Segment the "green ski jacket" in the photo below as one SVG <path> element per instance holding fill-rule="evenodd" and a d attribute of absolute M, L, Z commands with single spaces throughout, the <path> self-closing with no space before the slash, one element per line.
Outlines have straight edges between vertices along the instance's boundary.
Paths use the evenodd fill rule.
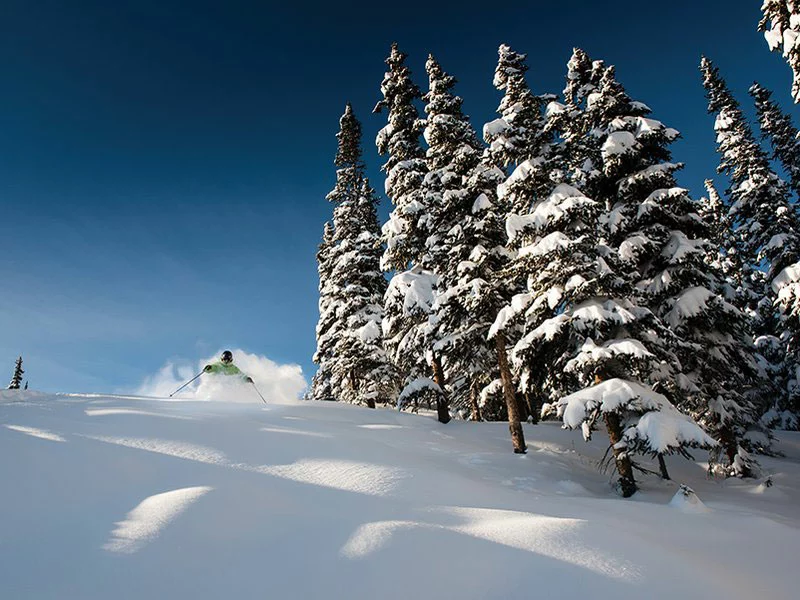
<path fill-rule="evenodd" d="M 206 365 L 203 370 L 205 373 L 218 374 L 229 376 L 233 375 L 238 376 L 248 382 L 252 380 L 233 364 L 226 364 L 219 362 L 208 365 Z"/>

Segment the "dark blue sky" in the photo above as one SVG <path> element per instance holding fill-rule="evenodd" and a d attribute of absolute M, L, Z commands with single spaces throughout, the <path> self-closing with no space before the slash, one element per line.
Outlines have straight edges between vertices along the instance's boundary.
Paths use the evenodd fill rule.
<path fill-rule="evenodd" d="M 278 361 L 300 363 L 310 380 L 317 308 L 315 249 L 331 207 L 323 200 L 334 179 L 335 131 L 346 100 L 364 122 L 366 159 L 378 190 L 384 187 L 372 141 L 384 118 L 372 115 L 390 42 L 398 40 L 421 87 L 426 87 L 423 65 L 429 51 L 459 80 L 458 90 L 478 131 L 493 116 L 500 97 L 491 85 L 498 44 L 505 42 L 529 55 L 529 81 L 536 92 L 560 91 L 573 45 L 616 65 L 618 77 L 634 97 L 653 107 L 655 116 L 685 135 L 674 147 L 676 160 L 688 163 L 680 182 L 700 196 L 702 180 L 715 172 L 714 138 L 697 68 L 701 52 L 715 60 L 748 111 L 747 85 L 755 79 L 776 90 L 776 98 L 789 109 L 790 72 L 780 57 L 769 53 L 757 26 L 760 1 L 750 0 L 469 3 L 320 3 L 225 2 L 5 0 L 0 8 L 0 245 L 0 377 L 10 376 L 16 354 L 23 353 L 33 388 L 57 391 L 119 391 L 133 389 L 168 360 L 199 358 L 223 346 L 240 347 Z"/>

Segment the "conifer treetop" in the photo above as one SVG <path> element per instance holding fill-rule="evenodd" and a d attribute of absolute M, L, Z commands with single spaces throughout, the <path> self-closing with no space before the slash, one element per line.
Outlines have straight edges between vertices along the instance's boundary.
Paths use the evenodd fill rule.
<path fill-rule="evenodd" d="M 535 96 L 528 85 L 525 75 L 529 68 L 526 63 L 526 55 L 515 51 L 509 46 L 503 43 L 498 50 L 498 61 L 493 82 L 495 87 L 504 93 L 497 110 L 500 118 L 485 124 L 483 132 L 484 140 L 489 144 L 491 157 L 498 166 L 506 167 L 511 164 L 519 164 L 525 160 L 536 157 L 544 153 L 545 147 L 552 137 L 544 134 L 543 102 L 553 96 Z"/>
<path fill-rule="evenodd" d="M 788 201 L 788 185 L 772 170 L 768 157 L 758 143 L 738 104 L 721 76 L 717 67 L 704 56 L 700 65 L 709 102 L 709 112 L 717 114 L 715 125 L 719 153 L 721 157 L 719 171 L 729 174 L 731 185 L 727 193 L 731 202 L 730 213 L 734 226 L 739 230 L 742 244 L 752 264 L 757 265 L 767 260 L 768 268 L 767 278 L 771 281 L 784 267 L 797 261 L 800 256 L 800 227 L 795 209 Z"/>
<path fill-rule="evenodd" d="M 563 95 L 568 104 L 579 105 L 598 84 L 605 68 L 603 61 L 592 61 L 586 52 L 579 48 L 574 48 L 573 53 L 567 64 L 567 81 Z"/>
<path fill-rule="evenodd" d="M 800 195 L 800 134 L 794 125 L 790 116 L 781 110 L 780 106 L 772 98 L 772 92 L 755 82 L 748 91 L 754 100 L 758 116 L 762 137 L 768 140 L 773 150 L 773 157 L 781 163 L 789 177 L 790 184 L 795 193 Z"/>
<path fill-rule="evenodd" d="M 387 124 L 377 133 L 376 144 L 379 153 L 387 158 L 381 168 L 386 174 L 385 191 L 394 206 L 388 221 L 383 228 L 383 241 L 387 247 L 381 260 L 381 269 L 401 271 L 420 261 L 425 251 L 425 233 L 420 230 L 419 218 L 425 209 L 421 183 L 428 170 L 420 138 L 424 124 L 414 103 L 421 95 L 419 88 L 412 82 L 409 68 L 404 63 L 406 58 L 395 42 L 386 61 L 389 69 L 385 74 L 380 88 L 384 98 L 375 105 L 374 113 L 387 112 Z"/>
<path fill-rule="evenodd" d="M 451 93 L 457 81 L 452 75 L 444 71 L 433 55 L 429 55 L 425 68 L 429 78 L 429 92 L 422 98 L 426 101 L 425 111 L 428 116 L 424 135 L 429 147 L 427 155 L 430 170 L 448 168 L 454 161 L 458 162 L 458 155 L 465 150 L 477 150 L 481 147 L 474 130 L 470 125 L 467 117 L 462 112 L 462 98 Z M 473 165 L 461 165 L 466 168 L 464 175 Z"/>
<path fill-rule="evenodd" d="M 351 105 L 348 101 L 346 105 L 344 113 L 340 119 L 340 130 L 336 135 L 339 143 L 337 153 L 334 164 L 339 167 L 363 167 L 362 159 L 361 140 L 361 123 L 356 119 Z"/>
<path fill-rule="evenodd" d="M 800 4 L 795 0 L 764 0 L 761 9 L 763 15 L 758 25 L 758 29 L 763 32 L 768 45 L 771 51 L 782 51 L 793 73 L 791 92 L 795 102 L 800 102 Z"/>
<path fill-rule="evenodd" d="M 375 141 L 380 155 L 389 155 L 386 163 L 382 166 L 382 170 L 388 173 L 399 162 L 424 157 L 424 151 L 419 142 L 421 132 L 423 125 L 413 101 L 422 97 L 420 89 L 412 80 L 409 67 L 405 65 L 407 55 L 399 50 L 397 42 L 391 45 L 390 55 L 385 61 L 389 68 L 385 74 L 380 87 L 383 97 L 375 106 L 373 112 L 380 113 L 385 110 L 388 114 L 388 125 L 379 132 Z"/>

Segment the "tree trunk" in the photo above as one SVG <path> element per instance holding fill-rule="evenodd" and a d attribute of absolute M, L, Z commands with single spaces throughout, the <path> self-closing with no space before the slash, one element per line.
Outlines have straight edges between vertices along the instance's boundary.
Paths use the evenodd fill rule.
<path fill-rule="evenodd" d="M 439 422 L 447 424 L 451 419 L 449 412 L 448 403 L 445 394 L 445 381 L 443 369 L 440 356 L 432 351 L 432 365 L 434 382 L 441 388 L 441 394 L 437 394 L 437 413 Z"/>
<path fill-rule="evenodd" d="M 478 402 L 478 385 L 477 380 L 473 379 L 470 386 L 470 401 L 472 414 L 471 415 L 471 421 L 483 421 L 481 414 L 480 409 Z"/>
<path fill-rule="evenodd" d="M 538 423 L 540 419 L 540 413 L 541 411 L 540 404 L 537 397 L 527 391 L 524 396 L 527 404 L 531 422 L 534 424 Z"/>
<path fill-rule="evenodd" d="M 360 401 L 361 389 L 361 380 L 356 375 L 354 371 L 349 372 L 350 385 L 351 389 L 355 392 L 356 402 Z M 368 397 L 366 401 L 368 408 L 375 409 L 376 407 L 375 401 L 373 397 Z"/>
<path fill-rule="evenodd" d="M 729 474 L 730 472 L 730 468 L 735 462 L 739 447 L 738 442 L 732 430 L 726 426 L 720 427 L 719 438 L 720 443 L 723 448 L 728 461 L 727 465 Z M 753 476 L 749 468 L 745 466 L 742 473 L 742 477 L 749 477 Z"/>
<path fill-rule="evenodd" d="M 520 421 L 525 422 L 528 420 L 529 413 L 526 398 L 521 392 L 515 391 L 515 396 L 517 407 L 518 414 Z"/>
<path fill-rule="evenodd" d="M 663 454 L 658 454 L 657 456 L 662 479 L 671 480 L 671 479 L 668 473 L 667 468 Z"/>
<path fill-rule="evenodd" d="M 524 438 L 524 434 L 522 426 L 520 422 L 517 399 L 514 392 L 513 383 L 506 352 L 506 339 L 504 333 L 498 333 L 495 337 L 497 355 L 504 395 L 508 413 L 509 429 L 515 454 L 525 454 L 527 449 Z"/>
<path fill-rule="evenodd" d="M 632 496 L 637 490 L 633 474 L 631 462 L 625 447 L 618 447 L 617 445 L 622 439 L 622 431 L 619 416 L 613 413 L 604 413 L 604 420 L 608 431 L 617 468 L 620 476 L 619 483 L 622 496 L 626 498 Z"/>
<path fill-rule="evenodd" d="M 732 432 L 728 427 L 722 426 L 719 431 L 720 442 L 724 449 L 729 464 L 732 464 L 735 459 L 738 449 L 738 445 Z"/>

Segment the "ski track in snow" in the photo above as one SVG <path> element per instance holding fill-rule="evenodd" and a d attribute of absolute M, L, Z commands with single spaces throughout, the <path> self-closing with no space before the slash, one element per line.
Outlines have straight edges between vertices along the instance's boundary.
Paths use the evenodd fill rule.
<path fill-rule="evenodd" d="M 5 427 L 10 430 L 19 432 L 36 438 L 59 442 L 66 442 L 67 440 L 57 434 L 45 430 L 32 427 L 5 424 Z"/>
<path fill-rule="evenodd" d="M 206 486 L 200 486 L 173 490 L 148 497 L 129 512 L 124 520 L 116 523 L 116 527 L 111 533 L 111 538 L 102 548 L 110 552 L 129 554 L 135 553 L 148 543 L 155 539 L 163 529 L 202 496 L 214 488 Z"/>

